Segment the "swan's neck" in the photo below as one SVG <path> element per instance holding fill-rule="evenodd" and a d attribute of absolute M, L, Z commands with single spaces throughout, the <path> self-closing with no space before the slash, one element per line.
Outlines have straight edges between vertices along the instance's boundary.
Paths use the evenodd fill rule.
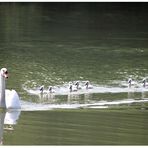
<path fill-rule="evenodd" d="M 2 108 L 6 108 L 5 97 L 5 79 L 0 73 L 0 107 Z"/>
<path fill-rule="evenodd" d="M 143 87 L 146 87 L 146 82 L 143 82 Z"/>

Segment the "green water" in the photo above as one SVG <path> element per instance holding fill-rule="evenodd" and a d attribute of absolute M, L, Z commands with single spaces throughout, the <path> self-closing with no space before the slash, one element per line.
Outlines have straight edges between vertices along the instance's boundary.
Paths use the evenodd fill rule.
<path fill-rule="evenodd" d="M 147 101 L 148 92 L 139 91 L 130 93 L 121 91 L 114 93 L 114 87 L 121 88 L 121 84 L 127 81 L 129 77 L 140 83 L 142 79 L 148 76 L 147 62 L 148 52 L 148 31 L 147 27 L 148 23 L 147 18 L 148 12 L 147 3 L 123 3 L 125 4 L 117 3 L 0 3 L 0 67 L 7 67 L 9 74 L 9 78 L 7 81 L 7 88 L 16 90 L 20 96 L 22 106 L 26 111 L 22 111 L 20 116 L 13 132 L 4 132 L 4 144 L 9 145 L 13 144 L 26 145 L 42 145 L 46 144 L 59 145 L 66 145 L 70 144 L 75 145 L 84 145 L 127 144 L 147 144 L 148 138 L 147 136 L 148 132 L 146 127 L 147 119 L 147 103 L 143 102 L 136 103 L 114 104 L 115 110 L 106 109 L 100 110 L 98 109 L 84 110 L 80 107 L 73 111 L 69 109 L 65 111 L 37 111 L 29 112 L 29 108 L 37 108 L 38 103 L 43 110 L 45 105 L 51 110 L 51 105 L 62 105 L 59 108 L 63 105 L 89 104 L 90 106 L 101 101 L 114 101 L 132 99 L 140 101 L 142 99 Z M 72 81 L 78 81 L 82 82 L 88 80 L 94 85 L 103 86 L 103 90 L 109 87 L 111 92 L 100 92 L 77 94 L 76 96 L 58 95 L 52 97 L 33 95 L 28 93 L 24 88 L 29 90 L 37 88 L 41 85 L 45 85 L 46 89 L 49 85 L 62 87 Z M 122 112 L 118 107 L 122 109 Z"/>
<path fill-rule="evenodd" d="M 127 111 L 117 110 L 68 110 L 62 111 L 57 110 L 55 111 L 44 111 L 36 112 L 36 117 L 34 112 L 22 112 L 21 117 L 18 124 L 15 128 L 15 130 L 13 133 L 9 132 L 4 133 L 4 143 L 7 145 L 11 145 L 15 144 L 20 145 L 63 145 L 105 145 L 103 144 L 110 145 L 146 145 L 148 137 L 147 132 L 148 134 L 147 124 L 148 120 L 147 115 L 148 111 L 126 110 Z"/>

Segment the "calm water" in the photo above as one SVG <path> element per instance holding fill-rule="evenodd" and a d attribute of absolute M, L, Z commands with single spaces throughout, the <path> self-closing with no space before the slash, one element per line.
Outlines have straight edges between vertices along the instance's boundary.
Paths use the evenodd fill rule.
<path fill-rule="evenodd" d="M 142 79 L 148 76 L 147 62 L 148 52 L 148 31 L 147 27 L 148 23 L 147 19 L 148 11 L 146 3 L 126 3 L 122 4 L 118 3 L 0 3 L 0 67 L 7 67 L 10 74 L 7 84 L 7 89 L 14 89 L 20 94 L 22 111 L 11 116 L 15 116 L 14 121 L 18 119 L 18 124 L 14 123 L 15 128 L 9 132 L 5 130 L 2 132 L 4 136 L 4 144 L 8 145 L 13 144 L 27 145 L 28 144 L 32 145 L 36 144 L 41 145 L 48 144 L 65 145 L 70 144 L 75 145 L 79 144 L 83 145 L 94 144 L 148 144 L 148 132 L 146 126 L 148 120 L 147 113 L 148 89 L 142 87 Z M 77 92 L 70 93 L 68 87 L 70 82 L 74 82 L 79 81 L 82 87 L 88 79 L 93 87 L 91 90 L 82 89 Z M 41 94 L 37 91 L 41 85 L 45 85 L 45 92 L 49 86 L 53 86 L 55 93 L 52 94 L 48 93 Z M 139 84 L 136 87 L 128 88 L 127 80 L 130 77 Z M 1 122 L 3 123 L 5 117 L 5 113 L 1 113 Z M 119 120 L 116 127 L 114 122 Z"/>

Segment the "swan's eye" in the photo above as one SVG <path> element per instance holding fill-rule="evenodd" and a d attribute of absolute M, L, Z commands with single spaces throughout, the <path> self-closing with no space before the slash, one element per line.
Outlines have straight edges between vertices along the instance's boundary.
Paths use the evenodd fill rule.
<path fill-rule="evenodd" d="M 8 74 L 8 71 L 3 72 L 6 74 Z"/>

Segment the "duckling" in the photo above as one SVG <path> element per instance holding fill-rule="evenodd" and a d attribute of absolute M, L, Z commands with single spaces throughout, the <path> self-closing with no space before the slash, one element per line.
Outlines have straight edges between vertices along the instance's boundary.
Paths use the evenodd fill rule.
<path fill-rule="evenodd" d="M 74 92 L 77 91 L 77 87 L 71 83 L 69 83 L 69 88 L 70 92 Z"/>
<path fill-rule="evenodd" d="M 40 86 L 39 90 L 40 90 L 41 93 L 43 93 L 44 89 L 44 85 Z"/>
<path fill-rule="evenodd" d="M 54 93 L 56 91 L 54 91 L 52 86 L 48 86 L 50 87 L 48 89 L 50 93 Z"/>
<path fill-rule="evenodd" d="M 129 78 L 128 81 L 129 85 L 129 89 L 131 86 L 136 86 L 137 88 L 137 83 L 136 82 L 131 79 L 133 78 Z"/>
<path fill-rule="evenodd" d="M 81 88 L 79 84 L 79 82 L 78 80 L 75 84 L 75 85 L 78 91 L 78 89 L 82 89 Z"/>
<path fill-rule="evenodd" d="M 144 87 L 148 86 L 148 83 L 146 82 L 146 78 L 145 78 L 142 80 L 143 86 Z"/>
<path fill-rule="evenodd" d="M 88 80 L 85 84 L 87 90 L 88 89 L 92 89 L 93 87 Z"/>

